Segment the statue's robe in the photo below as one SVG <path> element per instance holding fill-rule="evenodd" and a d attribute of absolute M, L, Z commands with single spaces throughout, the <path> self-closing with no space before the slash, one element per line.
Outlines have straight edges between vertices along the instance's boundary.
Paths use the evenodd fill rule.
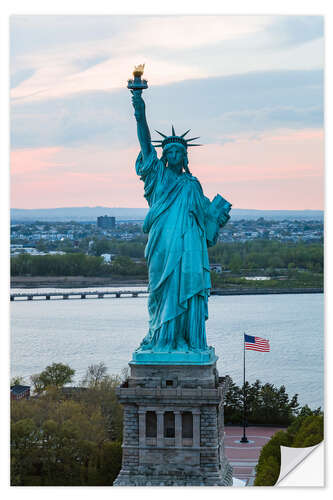
<path fill-rule="evenodd" d="M 206 223 L 210 202 L 204 195 L 199 181 L 191 174 L 183 173 L 178 176 L 157 157 L 154 147 L 147 158 L 143 158 L 141 151 L 136 162 L 136 172 L 144 182 L 144 195 L 148 202 L 150 209 L 144 221 L 143 231 L 149 234 L 145 254 L 147 260 L 149 273 L 149 292 L 148 307 L 150 319 L 148 333 L 140 345 L 140 349 L 151 349 L 155 351 L 174 351 L 207 350 L 205 321 L 208 317 L 208 297 L 211 285 L 206 235 Z"/>

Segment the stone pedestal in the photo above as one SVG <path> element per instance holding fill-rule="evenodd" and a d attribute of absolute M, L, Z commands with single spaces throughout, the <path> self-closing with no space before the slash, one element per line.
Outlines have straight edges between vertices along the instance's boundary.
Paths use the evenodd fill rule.
<path fill-rule="evenodd" d="M 224 455 L 224 427 L 223 408 L 224 396 L 228 383 L 228 378 L 219 378 L 215 361 L 210 364 L 202 365 L 150 365 L 130 363 L 131 374 L 129 378 L 117 391 L 118 398 L 124 409 L 123 450 L 122 468 L 113 485 L 117 486 L 231 486 L 232 482 L 232 469 Z"/>

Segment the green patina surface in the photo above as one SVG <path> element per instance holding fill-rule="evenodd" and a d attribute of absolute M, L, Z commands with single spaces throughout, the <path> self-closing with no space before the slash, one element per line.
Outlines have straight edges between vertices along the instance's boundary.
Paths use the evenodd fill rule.
<path fill-rule="evenodd" d="M 150 133 L 145 116 L 145 106 L 140 90 L 132 90 L 132 97 L 141 149 L 135 165 L 136 172 L 144 183 L 144 195 L 150 208 L 145 220 L 143 230 L 149 235 L 145 252 L 149 273 L 149 331 L 133 355 L 132 363 L 143 364 L 209 364 L 216 361 L 215 350 L 207 345 L 205 322 L 208 317 L 208 298 L 211 287 L 208 247 L 216 244 L 219 230 L 230 219 L 229 212 L 232 205 L 218 194 L 211 202 L 204 194 L 200 182 L 190 172 L 188 165 L 187 147 L 196 145 L 185 138 L 188 131 L 178 136 L 172 126 L 172 134 L 168 136 L 159 132 L 163 139 L 159 145 L 163 150 L 161 158 L 157 156 L 155 148 L 151 143 Z"/>

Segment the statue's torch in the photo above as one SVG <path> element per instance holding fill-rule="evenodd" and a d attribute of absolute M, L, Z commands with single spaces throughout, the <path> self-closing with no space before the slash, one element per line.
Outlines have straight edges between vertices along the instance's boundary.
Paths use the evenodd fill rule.
<path fill-rule="evenodd" d="M 139 64 L 141 65 L 135 66 L 133 73 L 134 79 L 129 79 L 128 82 L 127 88 L 131 90 L 141 91 L 148 88 L 148 84 L 146 79 L 140 79 L 144 72 L 144 64 Z"/>

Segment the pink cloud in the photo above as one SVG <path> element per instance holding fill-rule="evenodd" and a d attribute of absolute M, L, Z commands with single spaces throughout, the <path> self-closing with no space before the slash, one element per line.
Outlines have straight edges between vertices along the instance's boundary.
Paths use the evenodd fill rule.
<path fill-rule="evenodd" d="M 207 196 L 211 198 L 218 192 L 232 202 L 234 207 L 242 208 L 273 209 L 322 209 L 324 201 L 323 170 L 324 161 L 323 132 L 315 130 L 303 131 L 280 130 L 273 134 L 262 134 L 259 141 L 243 136 L 238 136 L 234 142 L 229 142 L 223 145 L 213 144 L 200 148 L 191 149 L 189 158 L 191 171 L 200 181 Z M 74 149 L 58 148 L 49 148 L 13 151 L 11 160 L 12 172 L 12 206 L 18 208 L 41 208 L 66 206 L 99 205 L 125 207 L 147 207 L 146 201 L 143 197 L 143 184 L 136 175 L 134 165 L 138 151 L 137 147 L 122 149 L 102 150 L 92 146 Z"/>
<path fill-rule="evenodd" d="M 90 205 L 123 206 L 144 207 L 143 186 L 135 172 L 134 165 L 138 152 L 137 148 L 122 150 L 101 151 L 91 147 L 77 149 L 49 148 L 13 151 L 11 159 L 12 174 L 11 179 L 11 206 L 17 208 L 37 208 Z"/>
<path fill-rule="evenodd" d="M 41 171 L 47 167 L 57 166 L 54 160 L 54 155 L 63 149 L 59 147 L 46 147 L 48 148 L 28 149 L 15 150 L 11 152 L 11 175 L 16 176 L 25 175 L 34 172 Z"/>
<path fill-rule="evenodd" d="M 323 132 L 315 130 L 307 131 L 281 131 L 273 135 L 263 134 L 258 141 L 241 135 L 233 142 L 229 142 L 223 145 L 211 144 L 192 154 L 191 169 L 193 174 L 199 177 L 207 195 L 211 197 L 215 195 L 217 191 L 230 198 L 235 207 L 266 209 L 322 209 L 324 202 L 324 188 L 323 184 L 324 168 L 324 159 Z"/>

